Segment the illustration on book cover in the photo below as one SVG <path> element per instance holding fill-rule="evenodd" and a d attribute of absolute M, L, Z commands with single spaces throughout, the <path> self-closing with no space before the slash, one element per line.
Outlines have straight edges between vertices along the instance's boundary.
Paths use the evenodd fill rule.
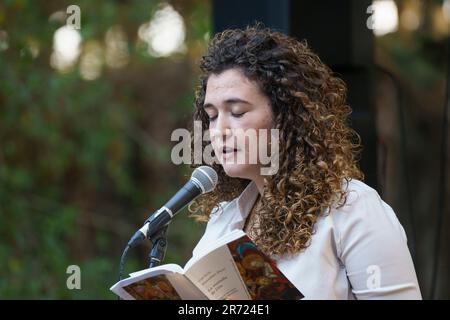
<path fill-rule="evenodd" d="M 297 300 L 304 297 L 300 292 L 281 272 L 276 266 L 275 262 L 260 251 L 252 241 L 246 236 L 245 236 L 227 244 L 241 276 L 253 300 Z"/>

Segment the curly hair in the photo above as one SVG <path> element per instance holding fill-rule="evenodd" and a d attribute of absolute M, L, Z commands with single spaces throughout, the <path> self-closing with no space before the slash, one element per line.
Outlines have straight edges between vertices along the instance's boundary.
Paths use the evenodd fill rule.
<path fill-rule="evenodd" d="M 275 175 L 267 176 L 257 213 L 259 217 L 259 233 L 254 242 L 268 255 L 293 254 L 303 250 L 309 246 L 317 219 L 335 204 L 338 208 L 346 203 L 348 183 L 351 178 L 363 180 L 364 176 L 358 165 L 361 142 L 359 135 L 348 124 L 351 109 L 346 103 L 346 85 L 310 49 L 305 41 L 300 41 L 273 30 L 256 25 L 241 29 L 230 29 L 219 33 L 210 41 L 207 52 L 200 61 L 200 83 L 196 90 L 194 121 L 201 121 L 203 130 L 208 130 L 209 119 L 203 107 L 208 77 L 233 68 L 240 70 L 246 77 L 256 82 L 264 94 L 269 98 L 274 117 L 274 128 L 279 129 L 279 169 Z M 190 215 L 200 221 L 207 221 L 212 211 L 221 208 L 219 202 L 232 200 L 240 194 L 248 184 L 249 180 L 228 177 L 220 164 L 212 164 L 220 177 L 215 190 L 196 199 L 189 207 Z"/>

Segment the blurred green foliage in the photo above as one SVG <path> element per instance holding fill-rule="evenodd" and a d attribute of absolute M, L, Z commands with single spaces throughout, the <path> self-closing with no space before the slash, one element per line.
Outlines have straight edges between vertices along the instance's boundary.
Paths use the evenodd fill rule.
<path fill-rule="evenodd" d="M 170 134 L 173 129 L 187 126 L 193 102 L 192 89 L 196 79 L 195 61 L 204 49 L 210 31 L 209 2 L 205 0 L 173 1 L 169 3 L 183 16 L 186 29 L 185 52 L 164 58 L 153 58 L 137 40 L 138 27 L 150 20 L 161 1 L 47 1 L 8 0 L 0 2 L 0 29 L 7 38 L 0 39 L 7 48 L 0 51 L 0 299 L 31 299 L 91 299 L 116 298 L 108 289 L 116 281 L 118 262 L 123 246 L 151 211 L 157 209 L 185 180 L 189 172 L 187 167 L 175 167 L 170 160 Z M 109 68 L 102 59 L 101 76 L 89 82 L 81 77 L 79 60 L 70 70 L 59 72 L 50 65 L 54 32 L 65 22 L 48 18 L 55 12 L 63 12 L 73 3 L 81 8 L 82 56 L 89 43 L 96 42 L 105 50 L 104 37 L 110 27 L 120 25 L 127 37 L 128 64 L 120 68 Z M 169 246 L 165 262 L 185 264 L 204 227 L 181 213 L 169 228 Z M 147 245 L 129 254 L 126 271 L 131 272 L 146 267 Z M 68 265 L 78 265 L 81 269 L 81 290 L 68 290 L 66 285 Z M 39 49 L 34 53 L 32 44 Z"/>

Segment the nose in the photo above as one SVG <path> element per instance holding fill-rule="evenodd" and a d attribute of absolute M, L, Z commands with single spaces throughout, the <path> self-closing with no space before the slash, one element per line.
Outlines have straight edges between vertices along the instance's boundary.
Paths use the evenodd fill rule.
<path fill-rule="evenodd" d="M 230 125 L 229 118 L 226 114 L 222 113 L 219 113 L 217 117 L 214 129 L 214 134 L 216 138 L 221 139 L 224 141 L 229 137 L 231 136 L 231 129 Z"/>

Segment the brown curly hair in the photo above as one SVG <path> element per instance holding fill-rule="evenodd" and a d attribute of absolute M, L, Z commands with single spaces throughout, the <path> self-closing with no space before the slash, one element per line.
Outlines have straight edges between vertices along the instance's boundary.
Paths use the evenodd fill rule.
<path fill-rule="evenodd" d="M 196 93 L 193 120 L 201 121 L 203 130 L 209 130 L 209 120 L 203 106 L 208 78 L 211 74 L 219 74 L 227 69 L 237 68 L 248 78 L 256 81 L 263 93 L 269 98 L 274 117 L 274 128 L 279 129 L 280 134 L 279 149 L 279 170 L 275 175 L 266 177 L 266 183 L 257 212 L 260 221 L 258 237 L 254 241 L 266 254 L 293 254 L 305 249 L 309 245 L 317 218 L 335 204 L 339 207 L 345 204 L 347 197 L 347 188 L 343 184 L 353 178 L 363 180 L 364 176 L 357 164 L 361 147 L 359 135 L 348 126 L 348 117 L 352 110 L 346 103 L 346 86 L 309 48 L 306 42 L 302 42 L 278 32 L 257 25 L 241 29 L 226 30 L 218 34 L 210 41 L 207 53 L 201 58 L 200 67 L 202 72 Z M 219 176 L 218 184 L 215 190 L 196 199 L 189 207 L 192 217 L 202 221 L 207 221 L 212 211 L 219 208 L 219 202 L 229 201 L 238 196 L 248 184 L 249 180 L 228 177 L 220 164 L 212 164 Z M 205 148 L 207 142 L 201 142 Z"/>

